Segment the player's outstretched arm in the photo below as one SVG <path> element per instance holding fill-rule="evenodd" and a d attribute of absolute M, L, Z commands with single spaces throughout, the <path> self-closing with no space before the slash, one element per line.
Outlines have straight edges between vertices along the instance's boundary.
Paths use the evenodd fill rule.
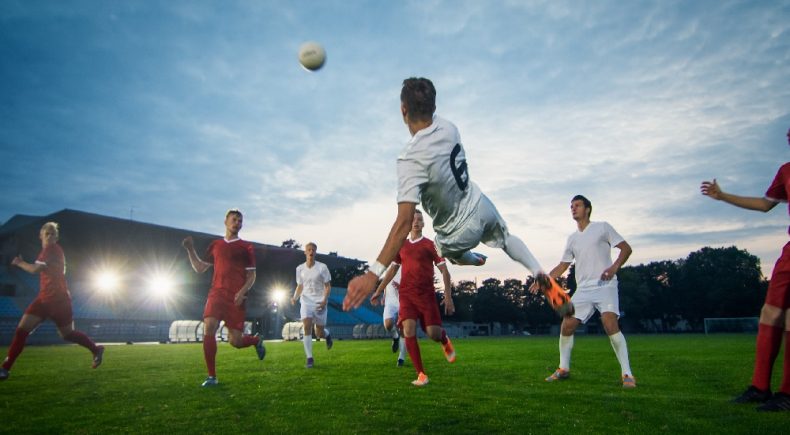
<path fill-rule="evenodd" d="M 37 274 L 41 272 L 46 266 L 40 263 L 29 263 L 23 260 L 21 256 L 17 256 L 12 260 L 12 264 L 31 274 Z"/>
<path fill-rule="evenodd" d="M 416 207 L 415 203 L 402 202 L 398 204 L 398 213 L 386 241 L 384 246 L 378 256 L 376 261 L 364 275 L 356 277 L 349 282 L 347 295 L 343 303 L 343 307 L 346 311 L 357 308 L 362 304 L 369 294 L 373 291 L 380 276 L 384 273 L 386 265 L 390 264 L 396 256 L 411 228 L 413 218 Z"/>
<path fill-rule="evenodd" d="M 763 197 L 750 197 L 735 195 L 722 191 L 715 178 L 711 181 L 703 181 L 699 189 L 703 195 L 713 198 L 741 208 L 758 211 L 767 212 L 774 208 L 778 203 Z"/>
<path fill-rule="evenodd" d="M 206 271 L 211 265 L 203 261 L 198 255 L 195 250 L 193 240 L 191 236 L 187 236 L 182 242 L 182 245 L 187 252 L 190 263 L 193 269 L 198 273 L 202 273 Z"/>

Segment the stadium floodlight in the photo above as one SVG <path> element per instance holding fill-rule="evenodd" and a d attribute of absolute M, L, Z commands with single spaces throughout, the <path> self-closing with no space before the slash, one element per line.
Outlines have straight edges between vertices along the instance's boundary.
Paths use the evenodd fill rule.
<path fill-rule="evenodd" d="M 173 277 L 167 274 L 159 272 L 161 273 L 155 273 L 148 282 L 148 290 L 151 295 L 161 299 L 166 299 L 171 294 L 172 294 L 176 286 Z"/>
<path fill-rule="evenodd" d="M 271 290 L 270 295 L 270 299 L 274 302 L 278 304 L 282 303 L 286 300 L 287 294 L 286 290 L 280 287 L 276 287 Z"/>
<path fill-rule="evenodd" d="M 100 293 L 107 294 L 115 293 L 120 288 L 120 279 L 119 274 L 115 271 L 107 269 L 97 272 L 94 278 L 94 286 Z"/>

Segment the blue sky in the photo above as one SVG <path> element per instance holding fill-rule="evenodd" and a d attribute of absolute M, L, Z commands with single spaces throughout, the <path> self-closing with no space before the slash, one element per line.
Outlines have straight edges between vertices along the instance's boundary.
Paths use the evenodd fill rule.
<path fill-rule="evenodd" d="M 395 216 L 395 158 L 410 136 L 398 113 L 401 80 L 411 76 L 427 76 L 437 85 L 437 113 L 458 125 L 467 151 L 471 178 L 491 197 L 513 232 L 523 238 L 547 269 L 558 263 L 567 235 L 576 229 L 568 211 L 570 197 L 581 192 L 594 202 L 593 220 L 608 220 L 634 247 L 631 264 L 682 257 L 703 246 L 738 246 L 760 257 L 767 275 L 787 238 L 785 204 L 766 214 L 739 210 L 700 196 L 699 181 L 716 177 L 726 191 L 761 197 L 789 150 L 785 136 L 790 118 L 790 1 L 319 1 L 147 1 L 4 1 L 0 5 L 0 223 L 17 214 L 46 214 L 68 208 L 219 234 L 225 210 L 237 206 L 245 212 L 244 238 L 274 245 L 290 237 L 351 258 L 374 259 Z M 481 248 L 491 258 L 486 268 L 451 268 L 454 279 L 525 277 L 524 272 L 499 251 Z M 329 55 L 325 67 L 314 74 L 303 70 L 296 61 L 298 46 L 309 39 L 322 43 Z"/>

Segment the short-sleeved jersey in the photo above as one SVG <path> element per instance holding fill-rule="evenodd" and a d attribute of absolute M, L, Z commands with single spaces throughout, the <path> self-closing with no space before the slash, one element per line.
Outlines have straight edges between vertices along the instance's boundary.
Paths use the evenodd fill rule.
<path fill-rule="evenodd" d="M 434 230 L 439 233 L 449 234 L 463 225 L 476 208 L 481 196 L 481 192 L 478 186 L 470 180 L 464 149 L 456 126 L 441 117 L 434 116 L 432 124 L 414 135 L 399 156 L 397 162 L 398 190 L 397 202 L 422 203 L 423 209 L 432 218 Z"/>
<path fill-rule="evenodd" d="M 772 183 L 765 193 L 765 198 L 775 202 L 788 202 L 788 191 L 790 191 L 790 161 L 781 166 L 776 175 Z M 788 211 L 790 214 L 790 206 Z M 790 232 L 790 227 L 787 231 Z"/>
<path fill-rule="evenodd" d="M 584 231 L 577 231 L 568 237 L 565 249 L 561 261 L 569 263 L 575 261 L 575 276 L 578 288 L 597 285 L 604 270 L 612 265 L 611 248 L 624 241 L 621 235 L 617 233 L 611 225 L 606 222 L 590 222 Z M 616 283 L 616 275 L 611 281 Z"/>
<path fill-rule="evenodd" d="M 326 265 L 323 263 L 316 261 L 312 267 L 308 267 L 306 263 L 300 264 L 296 270 L 296 279 L 297 285 L 302 285 L 302 291 L 300 299 L 301 303 L 314 305 L 323 301 L 325 284 L 330 283 L 331 279 L 331 275 Z"/>
<path fill-rule="evenodd" d="M 207 262 L 213 264 L 214 268 L 211 290 L 221 292 L 233 297 L 243 287 L 246 281 L 247 271 L 256 269 L 256 262 L 253 244 L 240 239 L 227 240 L 223 238 L 212 242 L 207 249 L 205 257 Z"/>
<path fill-rule="evenodd" d="M 39 274 L 40 282 L 40 297 L 46 301 L 63 297 L 69 295 L 67 284 L 65 277 L 65 257 L 62 249 L 58 243 L 53 243 L 46 246 L 39 254 L 35 262 L 37 264 L 46 265 Z"/>
<path fill-rule="evenodd" d="M 385 305 L 398 305 L 399 297 L 399 292 L 401 277 L 401 269 L 399 268 L 392 280 L 387 284 L 385 291 Z"/>
<path fill-rule="evenodd" d="M 401 295 L 411 293 L 415 294 L 425 292 L 434 292 L 434 265 L 440 265 L 445 263 L 444 259 L 438 255 L 434 243 L 425 236 L 413 241 L 407 238 L 393 261 L 401 266 L 401 278 L 399 291 Z"/>

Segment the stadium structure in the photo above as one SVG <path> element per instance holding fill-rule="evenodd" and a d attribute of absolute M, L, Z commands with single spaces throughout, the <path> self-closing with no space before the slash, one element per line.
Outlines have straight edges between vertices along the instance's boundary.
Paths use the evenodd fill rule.
<path fill-rule="evenodd" d="M 44 222 L 53 221 L 60 225 L 60 243 L 66 255 L 66 275 L 73 303 L 75 325 L 97 341 L 110 342 L 167 342 L 172 323 L 181 320 L 201 320 L 204 305 L 211 281 L 211 270 L 199 275 L 193 271 L 181 242 L 187 236 L 193 236 L 197 250 L 201 255 L 211 241 L 221 236 L 67 209 L 44 216 L 15 215 L 0 227 L 0 344 L 8 344 L 26 306 L 35 298 L 39 289 L 38 276 L 29 274 L 10 264 L 13 258 L 20 254 L 26 261 L 33 262 L 41 248 L 38 233 Z M 304 251 L 253 242 L 257 260 L 257 278 L 247 302 L 247 316 L 251 330 L 271 339 L 281 339 L 283 325 L 299 317 L 298 307 L 292 307 L 288 301 L 295 287 L 295 267 L 304 261 Z M 363 323 L 381 323 L 380 309 L 368 305 L 347 314 L 341 307 L 346 288 L 333 287 L 330 299 L 328 323 L 333 326 L 333 335 L 351 337 L 354 326 Z M 317 260 L 325 263 L 333 274 L 351 272 L 362 265 L 361 261 L 336 255 L 318 253 Z M 29 338 L 30 343 L 60 343 L 54 324 L 47 320 Z"/>

